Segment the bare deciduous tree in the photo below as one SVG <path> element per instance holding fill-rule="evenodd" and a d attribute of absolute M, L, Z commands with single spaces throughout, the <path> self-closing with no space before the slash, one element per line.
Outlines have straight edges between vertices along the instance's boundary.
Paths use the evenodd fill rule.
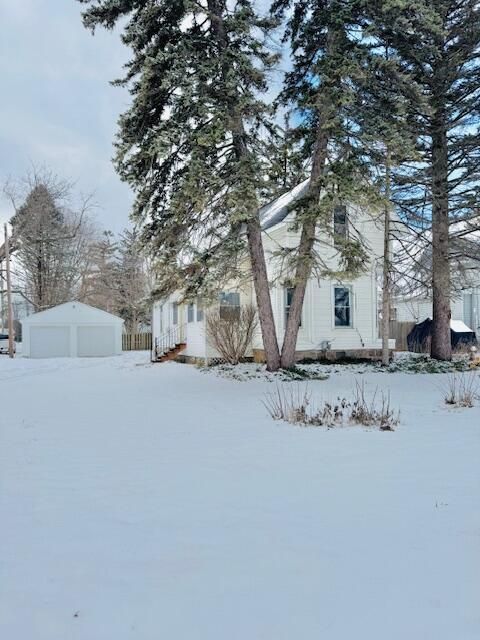
<path fill-rule="evenodd" d="M 139 239 L 138 232 L 126 229 L 116 242 L 111 231 L 106 231 L 90 246 L 90 268 L 83 278 L 80 299 L 92 305 L 103 309 L 111 313 L 117 314 L 125 320 L 125 327 L 128 332 L 138 332 L 142 324 L 147 324 L 149 320 L 149 295 L 153 285 L 149 279 L 149 265 Z"/>

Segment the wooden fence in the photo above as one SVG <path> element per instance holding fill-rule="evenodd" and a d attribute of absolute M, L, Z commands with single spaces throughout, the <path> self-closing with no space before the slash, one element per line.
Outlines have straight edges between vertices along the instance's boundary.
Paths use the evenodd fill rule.
<path fill-rule="evenodd" d="M 122 334 L 122 349 L 125 351 L 150 351 L 152 347 L 152 332 L 146 332 L 144 333 L 126 333 Z"/>
<path fill-rule="evenodd" d="M 394 338 L 396 341 L 396 347 L 395 347 L 397 351 L 408 351 L 407 337 L 410 332 L 415 325 L 415 322 L 408 322 L 390 321 L 390 338 Z"/>

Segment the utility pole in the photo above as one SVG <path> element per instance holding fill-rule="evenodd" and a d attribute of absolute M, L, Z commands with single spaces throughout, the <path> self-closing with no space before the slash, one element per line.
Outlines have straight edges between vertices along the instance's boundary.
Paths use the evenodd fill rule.
<path fill-rule="evenodd" d="M 0 319 L 0 329 L 3 330 L 5 326 L 5 289 L 6 285 L 3 271 L 3 259 L 0 255 L 0 304 L 1 308 Z"/>
<path fill-rule="evenodd" d="M 390 217 L 391 181 L 391 162 L 389 149 L 387 148 L 385 168 L 385 198 L 384 221 L 384 244 L 383 267 L 382 307 L 382 366 L 388 366 L 390 361 L 389 336 L 390 332 L 391 279 L 390 249 L 390 233 L 391 221 Z"/>
<path fill-rule="evenodd" d="M 13 317 L 12 298 L 11 283 L 10 262 L 9 241 L 7 225 L 5 222 L 4 226 L 5 246 L 6 276 L 7 292 L 7 307 L 8 329 L 8 341 L 9 357 L 14 359 L 14 336 Z"/>

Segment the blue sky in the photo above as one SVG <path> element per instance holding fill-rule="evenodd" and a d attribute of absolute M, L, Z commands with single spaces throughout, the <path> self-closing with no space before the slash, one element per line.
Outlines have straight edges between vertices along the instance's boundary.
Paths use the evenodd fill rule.
<path fill-rule="evenodd" d="M 24 175 L 32 165 L 48 167 L 61 177 L 75 181 L 77 193 L 92 194 L 97 205 L 95 216 L 99 226 L 119 232 L 128 224 L 132 198 L 130 191 L 115 174 L 111 161 L 118 116 L 128 106 L 129 98 L 127 91 L 110 86 L 109 81 L 122 75 L 122 65 L 128 58 L 128 50 L 121 44 L 118 31 L 109 32 L 99 29 L 94 36 L 82 26 L 81 5 L 75 0 L 0 0 L 0 76 L 2 89 L 0 95 L 0 182 Z M 0 197 L 0 223 L 9 218 L 13 213 L 8 202 Z M 265 11 L 269 5 L 269 0 L 259 0 L 259 6 Z"/>
<path fill-rule="evenodd" d="M 99 226 L 119 231 L 127 225 L 131 199 L 130 191 L 117 177 L 111 164 L 112 146 L 118 116 L 128 104 L 128 93 L 110 86 L 108 81 L 120 75 L 123 62 L 127 59 L 128 52 L 120 43 L 119 34 L 100 31 L 93 37 L 83 26 L 81 20 L 81 5 L 74 0 L 0 0 L 0 74 L 2 86 L 0 105 L 0 181 L 25 174 L 32 163 L 39 166 L 46 165 L 61 176 L 76 181 L 76 192 L 93 193 L 97 204 L 96 215 Z M 8 202 L 0 200 L 0 220 L 4 220 L 12 214 Z"/>

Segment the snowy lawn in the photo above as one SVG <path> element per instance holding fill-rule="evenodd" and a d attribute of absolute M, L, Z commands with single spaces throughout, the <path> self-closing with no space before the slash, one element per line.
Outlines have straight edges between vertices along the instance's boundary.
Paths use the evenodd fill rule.
<path fill-rule="evenodd" d="M 390 389 L 392 405 L 401 407 L 401 423 L 394 433 L 349 426 L 335 429 L 297 427 L 271 420 L 260 402 L 273 383 L 256 379 L 240 382 L 203 373 L 193 367 L 171 363 L 150 365 L 144 353 L 107 359 L 12 361 L 0 356 L 1 415 L 0 420 L 0 637 L 9 640 L 352 640 L 472 640 L 480 637 L 480 470 L 480 408 L 452 409 L 443 405 L 442 375 L 363 373 L 367 389 Z M 356 375 L 348 368 L 324 381 L 307 382 L 315 397 L 348 395 Z"/>

